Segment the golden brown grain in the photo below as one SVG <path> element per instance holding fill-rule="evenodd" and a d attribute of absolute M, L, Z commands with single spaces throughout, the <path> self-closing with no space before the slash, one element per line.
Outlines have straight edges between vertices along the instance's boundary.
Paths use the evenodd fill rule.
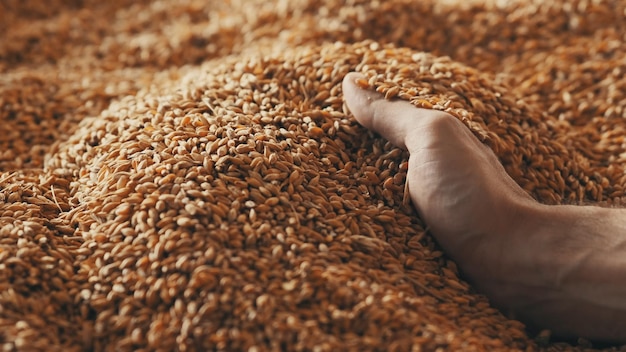
<path fill-rule="evenodd" d="M 494 150 L 509 173 L 525 190 L 544 203 L 625 204 L 626 81 L 624 3 L 617 1 L 370 1 L 298 0 L 210 2 L 196 1 L 56 1 L 43 7 L 39 1 L 6 1 L 0 4 L 0 254 L 0 343 L 3 351 L 216 350 L 401 350 L 586 350 L 589 345 L 551 344 L 549 332 L 529 336 L 520 323 L 504 317 L 460 278 L 456 266 L 441 252 L 408 202 L 408 154 L 359 126 L 344 105 L 340 82 L 348 71 L 359 71 L 366 76 L 356 84 L 423 108 L 444 110 L 459 118 L 478 138 Z"/>

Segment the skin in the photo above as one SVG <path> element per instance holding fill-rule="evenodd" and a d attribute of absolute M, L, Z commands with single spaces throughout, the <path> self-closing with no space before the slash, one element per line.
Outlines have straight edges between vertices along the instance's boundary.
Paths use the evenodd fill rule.
<path fill-rule="evenodd" d="M 508 175 L 493 152 L 479 141 L 459 120 L 444 112 L 417 108 L 405 101 L 388 101 L 376 92 L 360 89 L 355 80 L 363 77 L 356 73 L 349 73 L 342 83 L 347 106 L 359 122 L 410 153 L 407 181 L 413 205 L 435 238 L 450 257 L 457 262 L 467 279 L 490 298 L 494 305 L 533 327 L 551 330 L 554 335 L 567 338 L 581 337 L 613 343 L 626 343 L 626 210 L 584 206 L 549 206 L 538 203 L 518 186 Z"/>

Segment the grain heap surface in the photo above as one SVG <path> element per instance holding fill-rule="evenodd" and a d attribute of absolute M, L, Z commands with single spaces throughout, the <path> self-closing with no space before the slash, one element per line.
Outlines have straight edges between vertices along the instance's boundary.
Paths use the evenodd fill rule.
<path fill-rule="evenodd" d="M 3 351 L 240 350 L 417 350 L 591 350 L 589 343 L 554 343 L 525 331 L 523 324 L 502 315 L 460 278 L 456 265 L 441 252 L 405 199 L 407 154 L 359 126 L 344 106 L 340 82 L 349 71 L 364 72 L 371 87 L 391 98 L 407 99 L 417 106 L 450 111 L 495 151 L 515 181 L 543 203 L 593 203 L 619 205 L 625 202 L 626 34 L 625 1 L 343 1 L 318 0 L 182 1 L 6 1 L 0 3 L 0 345 Z"/>

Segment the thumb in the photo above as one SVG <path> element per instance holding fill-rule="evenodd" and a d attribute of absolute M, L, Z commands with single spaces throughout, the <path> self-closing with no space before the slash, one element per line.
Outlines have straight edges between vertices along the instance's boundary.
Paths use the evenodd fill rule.
<path fill-rule="evenodd" d="M 342 86 L 345 100 L 348 107 L 358 122 L 365 127 L 378 133 L 398 147 L 407 149 L 407 137 L 408 133 L 416 128 L 420 120 L 419 115 L 425 112 L 433 113 L 424 109 L 420 109 L 412 105 L 408 101 L 397 100 L 393 101 L 387 100 L 381 94 L 371 90 L 366 90 L 359 87 L 357 80 L 366 79 L 363 75 L 352 72 L 345 76 Z"/>

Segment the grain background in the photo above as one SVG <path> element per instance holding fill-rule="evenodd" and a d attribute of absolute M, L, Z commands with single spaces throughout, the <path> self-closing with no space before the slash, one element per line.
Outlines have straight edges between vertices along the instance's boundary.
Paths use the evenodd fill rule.
<path fill-rule="evenodd" d="M 0 3 L 0 343 L 3 351 L 105 351 L 288 350 L 321 351 L 354 350 L 575 351 L 594 350 L 589 341 L 551 342 L 548 333 L 527 332 L 522 324 L 499 312 L 461 278 L 457 266 L 442 253 L 404 198 L 407 154 L 359 126 L 344 106 L 340 82 L 350 70 L 365 73 L 371 86 L 391 98 L 407 99 L 417 106 L 450 111 L 494 150 L 514 180 L 543 203 L 620 205 L 625 202 L 626 60 L 626 2 L 605 0 L 551 1 L 372 1 L 348 0 L 116 1 L 5 0 Z"/>

